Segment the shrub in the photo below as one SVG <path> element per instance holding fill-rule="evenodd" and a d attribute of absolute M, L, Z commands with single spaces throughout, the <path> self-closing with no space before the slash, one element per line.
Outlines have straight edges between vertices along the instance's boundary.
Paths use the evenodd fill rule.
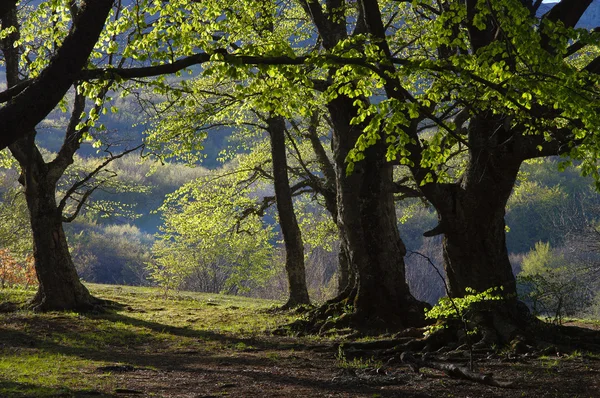
<path fill-rule="evenodd" d="M 0 249 L 0 287 L 2 288 L 20 286 L 27 288 L 38 283 L 32 256 L 27 256 L 24 262 L 17 261 L 12 255 L 8 249 Z"/>
<path fill-rule="evenodd" d="M 530 306 L 534 314 L 553 317 L 555 322 L 561 323 L 564 316 L 573 316 L 589 305 L 593 295 L 592 291 L 587 287 L 583 280 L 584 274 L 576 265 L 568 262 L 563 254 L 556 250 L 552 250 L 549 243 L 538 242 L 532 251 L 523 257 L 522 269 L 518 277 L 521 298 Z"/>

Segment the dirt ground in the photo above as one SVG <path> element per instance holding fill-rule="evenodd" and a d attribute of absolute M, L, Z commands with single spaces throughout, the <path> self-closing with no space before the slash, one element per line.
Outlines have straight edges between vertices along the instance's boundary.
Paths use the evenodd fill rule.
<path fill-rule="evenodd" d="M 44 397 L 188 397 L 192 398 L 225 397 L 440 397 L 563 397 L 600 398 L 600 338 L 587 329 L 600 329 L 600 324 L 571 324 L 585 329 L 567 328 L 571 336 L 592 336 L 588 345 L 594 352 L 547 346 L 543 353 L 517 355 L 506 349 L 494 354 L 480 353 L 474 370 L 482 374 L 492 374 L 496 381 L 513 383 L 510 387 L 502 388 L 454 378 L 440 371 L 425 368 L 416 373 L 399 361 L 388 362 L 389 357 L 353 359 L 350 351 L 338 350 L 338 343 L 349 340 L 341 338 L 291 337 L 274 335 L 276 325 L 289 323 L 292 317 L 252 307 L 254 301 L 243 302 L 239 297 L 196 295 L 175 300 L 164 300 L 148 289 L 98 286 L 93 288 L 130 305 L 119 311 L 87 316 L 60 313 L 36 314 L 21 312 L 0 314 L 0 397 L 36 397 L 45 391 Z M 467 362 L 464 353 L 459 353 L 452 363 Z"/>
<path fill-rule="evenodd" d="M 568 355 L 556 353 L 540 358 L 498 356 L 476 363 L 476 371 L 493 374 L 496 380 L 513 382 L 513 386 L 506 388 L 493 387 L 470 381 L 453 379 L 442 372 L 426 369 L 417 374 L 402 364 L 379 367 L 340 367 L 340 362 L 332 348 L 321 345 L 298 345 L 294 340 L 278 338 L 276 344 L 266 337 L 264 341 L 255 341 L 250 349 L 208 356 L 192 351 L 175 352 L 171 355 L 146 356 L 135 358 L 114 358 L 121 362 L 141 364 L 138 366 L 118 366 L 95 370 L 99 372 L 110 372 L 118 379 L 114 395 L 122 397 L 186 397 L 203 398 L 228 396 L 235 397 L 481 397 L 600 397 L 600 356 L 577 353 Z"/>

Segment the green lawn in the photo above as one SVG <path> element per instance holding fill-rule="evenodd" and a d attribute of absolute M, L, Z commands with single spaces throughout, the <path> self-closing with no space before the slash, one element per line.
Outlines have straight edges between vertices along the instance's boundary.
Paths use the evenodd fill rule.
<path fill-rule="evenodd" d="M 24 311 L 0 314 L 0 397 L 19 396 L 93 395 L 112 394 L 116 387 L 111 366 L 130 365 L 152 367 L 153 359 L 162 354 L 189 351 L 207 354 L 231 350 L 242 350 L 252 346 L 252 339 L 292 320 L 290 315 L 267 311 L 280 303 L 269 301 L 214 294 L 176 293 L 165 299 L 160 289 L 88 284 L 89 289 L 95 296 L 115 301 L 123 305 L 121 309 L 99 314 L 57 313 L 40 314 Z M 0 301 L 25 302 L 35 291 L 4 289 L 0 291 Z"/>

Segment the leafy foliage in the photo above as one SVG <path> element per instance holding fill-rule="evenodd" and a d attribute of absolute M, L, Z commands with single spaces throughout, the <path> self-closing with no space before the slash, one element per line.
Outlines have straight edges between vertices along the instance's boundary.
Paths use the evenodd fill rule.
<path fill-rule="evenodd" d="M 522 263 L 522 269 L 518 279 L 522 286 L 522 296 L 531 306 L 535 314 L 551 316 L 557 323 L 561 323 L 564 316 L 575 315 L 588 306 L 594 294 L 585 282 L 585 274 L 567 263 L 565 256 L 553 250 L 549 243 L 538 242 L 533 250 L 524 257 Z"/>
<path fill-rule="evenodd" d="M 1 199 L 0 206 L 0 246 L 10 252 L 15 258 L 17 262 L 23 262 L 33 251 L 31 239 L 31 230 L 29 225 L 28 212 L 24 194 L 20 187 L 16 187 L 14 181 L 15 177 L 15 173 L 4 170 L 0 182 Z"/>
<path fill-rule="evenodd" d="M 0 287 L 3 289 L 7 287 L 13 287 L 20 286 L 26 288 L 37 285 L 37 279 L 32 256 L 27 257 L 24 262 L 18 262 L 11 254 L 8 249 L 0 249 Z"/>
<path fill-rule="evenodd" d="M 502 293 L 503 287 L 495 287 L 482 292 L 477 292 L 472 289 L 467 289 L 467 294 L 463 297 L 458 298 L 442 297 L 437 304 L 430 309 L 426 311 L 425 316 L 427 319 L 446 320 L 458 319 L 465 323 L 469 322 L 468 318 L 470 313 L 475 311 L 482 310 L 487 302 L 496 301 L 505 299 Z M 438 324 L 430 328 L 430 332 L 440 328 Z"/>
<path fill-rule="evenodd" d="M 268 279 L 272 271 L 271 264 L 273 231 L 258 215 L 249 213 L 243 219 L 241 215 L 245 209 L 252 209 L 255 204 L 250 195 L 257 187 L 242 187 L 231 182 L 235 176 L 225 174 L 224 176 L 210 175 L 185 185 L 176 192 L 168 196 L 167 200 L 160 209 L 165 222 L 153 248 L 153 259 L 149 264 L 152 278 L 167 290 L 184 288 L 195 290 L 213 292 L 244 292 L 255 286 L 259 286 Z"/>

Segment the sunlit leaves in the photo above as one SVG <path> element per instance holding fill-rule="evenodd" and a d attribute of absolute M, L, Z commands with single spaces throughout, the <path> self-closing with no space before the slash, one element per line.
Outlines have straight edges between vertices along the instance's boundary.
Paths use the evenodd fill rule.
<path fill-rule="evenodd" d="M 164 222 L 159 239 L 153 250 L 154 257 L 153 276 L 160 283 L 182 282 L 186 277 L 197 270 L 211 270 L 216 265 L 228 276 L 224 288 L 228 289 L 234 287 L 241 292 L 262 283 L 272 274 L 271 259 L 273 251 L 270 241 L 274 238 L 272 228 L 264 224 L 258 215 L 250 215 L 242 219 L 243 210 L 254 205 L 254 201 L 247 194 L 258 187 L 241 187 L 234 183 L 238 177 L 223 170 L 221 175 L 210 175 L 186 185 L 170 196 L 162 208 Z"/>

